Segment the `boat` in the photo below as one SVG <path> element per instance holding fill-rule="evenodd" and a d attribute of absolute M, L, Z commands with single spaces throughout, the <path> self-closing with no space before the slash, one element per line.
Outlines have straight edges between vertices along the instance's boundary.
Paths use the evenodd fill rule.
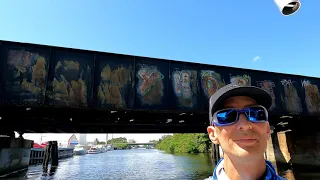
<path fill-rule="evenodd" d="M 88 154 L 96 154 L 101 153 L 100 149 L 96 147 L 91 147 L 89 151 L 88 150 Z"/>
<path fill-rule="evenodd" d="M 85 150 L 84 145 L 77 144 L 74 149 L 74 155 L 85 155 L 86 153 L 86 148 Z"/>
<path fill-rule="evenodd" d="M 107 144 L 107 151 L 111 151 L 115 149 L 114 148 L 112 144 Z"/>
<path fill-rule="evenodd" d="M 99 150 L 100 148 L 101 153 L 107 152 L 107 148 L 103 145 L 99 145 L 97 146 Z"/>

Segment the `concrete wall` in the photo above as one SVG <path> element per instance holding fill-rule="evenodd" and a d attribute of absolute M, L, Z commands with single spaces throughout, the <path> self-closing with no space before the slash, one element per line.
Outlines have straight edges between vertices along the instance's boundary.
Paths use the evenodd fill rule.
<path fill-rule="evenodd" d="M 273 133 L 269 142 L 268 143 L 268 147 L 266 153 L 266 158 L 274 164 L 277 171 L 280 175 L 285 177 L 289 180 L 298 179 L 309 179 L 304 175 L 309 174 L 315 175 L 320 178 L 320 140 L 320 132 L 309 131 L 311 132 L 303 131 L 296 130 L 294 131 L 290 131 Z"/>
<path fill-rule="evenodd" d="M 3 175 L 14 171 L 23 169 L 28 167 L 29 163 L 31 149 L 32 143 L 34 141 L 28 140 L 26 140 L 17 138 L 1 137 L 0 140 L 0 175 Z"/>
<path fill-rule="evenodd" d="M 292 157 L 292 161 L 295 165 L 314 166 L 318 166 L 320 172 L 320 132 L 308 132 L 310 133 L 297 134 L 297 133 L 292 135 L 293 142 L 292 145 L 293 156 Z"/>

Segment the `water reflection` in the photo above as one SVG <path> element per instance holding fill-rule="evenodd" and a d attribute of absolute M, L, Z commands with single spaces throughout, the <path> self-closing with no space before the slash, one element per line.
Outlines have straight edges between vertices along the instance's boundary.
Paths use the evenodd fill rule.
<path fill-rule="evenodd" d="M 114 180 L 119 179 L 164 179 L 168 180 L 173 179 L 199 179 L 203 180 L 211 175 L 213 169 L 209 154 L 200 154 L 196 155 L 184 154 L 168 154 L 155 149 L 134 149 L 132 150 L 119 150 L 98 154 L 89 154 L 82 156 L 77 156 L 59 161 L 59 166 L 56 168 L 51 168 L 43 169 L 41 165 L 37 165 L 29 166 L 27 171 L 22 172 L 5 177 L 5 179 L 17 180 L 32 179 L 81 179 L 85 180 L 90 179 L 110 179 Z"/>
<path fill-rule="evenodd" d="M 214 167 L 209 154 L 170 154 L 154 149 L 135 149 L 131 150 L 119 150 L 98 154 L 89 154 L 82 156 L 74 156 L 73 158 L 65 159 L 59 161 L 59 166 L 56 168 L 50 166 L 46 169 L 42 168 L 42 165 L 32 165 L 26 170 L 15 173 L 0 179 L 17 180 L 33 179 L 37 180 L 64 179 L 75 179 L 80 180 L 95 179 L 99 180 L 104 179 L 120 180 L 124 179 L 128 180 L 145 179 L 163 179 L 167 180 L 174 179 L 180 179 L 203 180 L 211 176 Z M 296 180 L 303 179 L 320 179 L 320 172 L 305 174 L 295 172 L 294 175 Z M 280 172 L 280 174 L 286 174 L 286 172 Z M 281 169 L 281 165 L 277 167 Z"/>

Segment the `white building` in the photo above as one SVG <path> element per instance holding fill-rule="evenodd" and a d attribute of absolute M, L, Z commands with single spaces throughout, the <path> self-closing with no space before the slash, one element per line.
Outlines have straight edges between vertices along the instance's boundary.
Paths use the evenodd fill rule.
<path fill-rule="evenodd" d="M 79 144 L 86 146 L 87 144 L 87 134 L 80 134 L 79 140 Z"/>

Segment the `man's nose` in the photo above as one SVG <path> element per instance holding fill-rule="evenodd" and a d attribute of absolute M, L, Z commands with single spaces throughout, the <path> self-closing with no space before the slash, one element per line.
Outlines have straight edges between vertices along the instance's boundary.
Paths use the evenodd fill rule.
<path fill-rule="evenodd" d="M 247 130 L 252 129 L 252 122 L 249 121 L 244 114 L 241 113 L 239 117 L 239 120 L 236 124 L 237 128 L 241 130 Z"/>

